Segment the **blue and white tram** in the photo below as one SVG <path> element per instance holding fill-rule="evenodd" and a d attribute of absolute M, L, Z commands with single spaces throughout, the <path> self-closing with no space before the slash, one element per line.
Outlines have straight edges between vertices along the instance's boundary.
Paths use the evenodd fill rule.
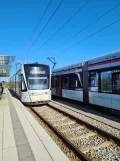
<path fill-rule="evenodd" d="M 54 70 L 52 74 L 52 95 L 60 96 L 66 98 L 79 101 L 84 103 L 86 104 L 90 104 L 99 106 L 111 109 L 119 110 L 120 112 L 120 51 L 118 51 L 107 54 L 85 61 L 75 64 L 70 65 L 59 69 Z"/>
<path fill-rule="evenodd" d="M 10 87 L 9 87 L 24 104 L 36 105 L 37 104 L 43 104 L 48 103 L 51 99 L 51 73 L 50 69 L 48 65 L 39 64 L 35 63 L 37 64 L 23 64 L 21 65 L 21 69 L 15 74 L 10 78 Z"/>

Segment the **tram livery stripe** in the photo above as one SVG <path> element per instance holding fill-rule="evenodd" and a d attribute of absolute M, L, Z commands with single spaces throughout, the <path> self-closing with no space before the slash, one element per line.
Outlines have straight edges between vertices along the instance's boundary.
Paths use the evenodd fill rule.
<path fill-rule="evenodd" d="M 68 72 L 75 70 L 79 70 L 82 69 L 82 66 L 80 67 L 69 69 L 56 72 L 53 72 L 53 75 L 55 73 Z"/>
<path fill-rule="evenodd" d="M 89 64 L 88 67 L 99 66 L 99 65 L 103 65 L 111 63 L 115 63 L 120 62 L 120 58 L 118 59 L 110 60 L 106 61 L 93 64 Z"/>
<path fill-rule="evenodd" d="M 96 66 L 103 65 L 111 63 L 115 63 L 120 62 L 120 58 L 116 59 L 115 59 L 102 62 L 91 64 L 88 65 L 88 68 Z M 69 69 L 56 72 L 53 72 L 53 74 L 55 74 L 65 72 L 65 73 L 68 72 L 75 70 L 79 70 L 83 68 L 82 67 L 81 65 L 80 67 Z"/>

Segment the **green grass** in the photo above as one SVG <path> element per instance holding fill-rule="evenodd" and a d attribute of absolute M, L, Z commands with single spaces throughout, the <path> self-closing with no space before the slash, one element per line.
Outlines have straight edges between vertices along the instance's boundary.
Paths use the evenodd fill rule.
<path fill-rule="evenodd" d="M 9 83 L 7 81 L 6 83 L 2 83 L 3 87 L 5 88 L 9 88 Z"/>

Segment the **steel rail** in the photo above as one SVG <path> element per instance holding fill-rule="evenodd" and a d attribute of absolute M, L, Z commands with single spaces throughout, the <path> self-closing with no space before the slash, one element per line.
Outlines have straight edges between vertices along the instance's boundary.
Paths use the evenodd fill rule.
<path fill-rule="evenodd" d="M 87 109 L 90 109 L 88 108 L 92 109 L 97 110 L 95 111 L 102 112 L 103 113 L 104 111 L 104 113 L 109 115 L 113 115 L 117 117 L 120 117 L 120 110 L 107 108 L 105 107 L 93 104 L 87 104 L 87 105 L 82 102 L 81 102 L 74 100 L 70 100 L 72 103 L 76 105 L 80 105 Z M 64 101 L 64 100 L 67 101 L 69 100 L 69 99 L 57 96 L 53 96 L 53 100 L 51 101 L 57 101 L 54 99 L 59 98 Z"/>
<path fill-rule="evenodd" d="M 85 125 L 90 129 L 94 129 L 92 130 L 99 132 L 100 134 L 101 135 L 109 140 L 113 140 L 116 144 L 120 146 L 120 138 L 117 137 L 109 133 L 108 132 L 98 128 L 99 127 L 96 127 L 93 125 L 89 123 L 84 121 L 77 117 L 72 115 L 73 114 L 66 113 L 68 112 L 61 110 L 63 109 L 58 109 L 58 108 L 52 105 L 48 104 L 51 108 L 53 108 L 57 110 L 65 115 L 66 115 L 72 118 L 73 119 L 74 119 L 79 123 L 81 123 Z"/>
<path fill-rule="evenodd" d="M 52 124 L 48 122 L 50 121 L 48 121 L 41 116 L 35 109 L 31 108 L 32 111 L 46 124 L 47 124 L 48 127 L 53 130 L 56 135 L 60 137 L 58 138 L 61 138 L 65 143 L 69 148 L 70 146 L 70 148 L 81 161 L 89 161 L 89 158 L 88 158 L 79 150 L 69 141 L 66 137 L 53 126 L 52 125 Z"/>

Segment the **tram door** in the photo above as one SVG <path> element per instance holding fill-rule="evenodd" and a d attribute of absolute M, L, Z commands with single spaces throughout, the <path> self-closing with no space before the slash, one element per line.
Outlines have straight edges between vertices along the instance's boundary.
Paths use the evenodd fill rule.
<path fill-rule="evenodd" d="M 56 95 L 61 96 L 62 96 L 62 89 L 61 76 L 58 76 L 56 79 Z"/>

